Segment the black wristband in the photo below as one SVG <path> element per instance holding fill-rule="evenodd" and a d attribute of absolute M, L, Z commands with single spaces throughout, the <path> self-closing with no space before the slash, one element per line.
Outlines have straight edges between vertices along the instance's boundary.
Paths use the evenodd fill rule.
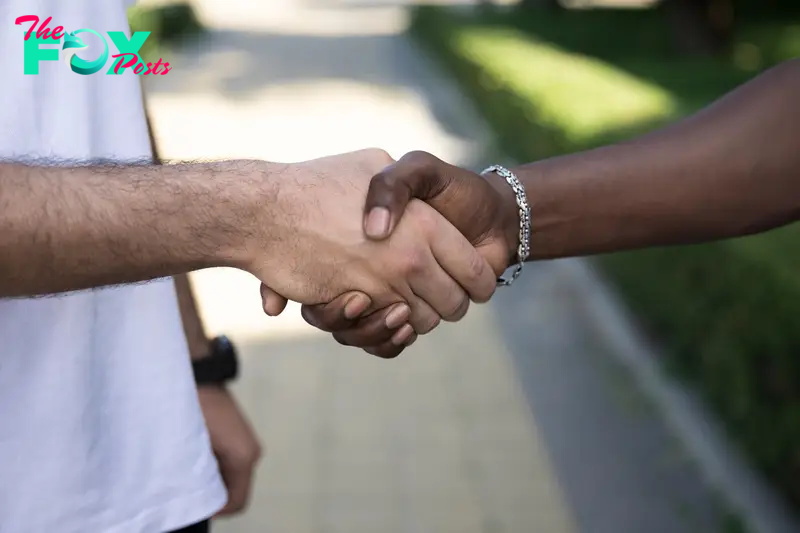
<path fill-rule="evenodd" d="M 236 378 L 238 374 L 238 359 L 234 346 L 226 336 L 219 336 L 211 340 L 210 345 L 210 354 L 206 357 L 192 361 L 192 364 L 195 380 L 198 385 L 219 384 L 223 384 Z"/>

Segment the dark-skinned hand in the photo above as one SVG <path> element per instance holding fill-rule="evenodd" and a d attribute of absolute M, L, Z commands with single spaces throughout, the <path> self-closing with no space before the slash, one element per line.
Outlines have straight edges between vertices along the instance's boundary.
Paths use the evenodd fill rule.
<path fill-rule="evenodd" d="M 364 211 L 364 232 L 370 239 L 382 240 L 389 236 L 402 216 L 406 206 L 413 197 L 426 202 L 439 212 L 471 242 L 499 276 L 511 262 L 517 246 L 518 221 L 514 194 L 503 178 L 493 173 L 483 176 L 469 170 L 453 166 L 426 152 L 410 152 L 372 178 L 369 188 Z M 382 309 L 372 309 L 370 298 L 361 292 L 349 292 L 326 304 L 302 307 L 302 315 L 309 324 L 328 332 L 341 344 L 360 347 L 369 353 L 384 358 L 395 357 L 417 339 L 417 334 L 406 321 L 409 311 L 407 304 L 397 303 Z"/>

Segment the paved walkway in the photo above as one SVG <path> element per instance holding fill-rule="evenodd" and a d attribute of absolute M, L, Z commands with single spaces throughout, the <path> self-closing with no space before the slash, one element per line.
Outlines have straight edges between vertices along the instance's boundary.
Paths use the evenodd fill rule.
<path fill-rule="evenodd" d="M 203 313 L 213 330 L 229 332 L 244 349 L 244 376 L 236 391 L 268 447 L 249 514 L 218 526 L 221 532 L 427 533 L 514 532 L 570 533 L 574 530 L 508 355 L 504 350 L 490 307 L 476 307 L 462 324 L 444 326 L 394 361 L 382 361 L 343 346 L 305 325 L 294 306 L 276 320 L 260 314 L 257 281 L 243 273 L 221 269 L 195 274 Z M 450 86 L 402 36 L 405 12 L 395 7 L 308 13 L 274 0 L 270 2 L 211 4 L 202 12 L 213 26 L 209 37 L 201 47 L 176 56 L 174 70 L 147 87 L 156 131 L 165 158 L 253 157 L 281 161 L 294 161 L 371 146 L 382 146 L 396 156 L 421 146 L 451 161 L 469 165 L 487 138 L 482 125 L 467 113 Z"/>
<path fill-rule="evenodd" d="M 383 361 L 342 346 L 304 324 L 295 305 L 275 320 L 261 314 L 257 280 L 238 271 L 219 269 L 194 274 L 203 314 L 212 332 L 227 332 L 243 347 L 243 377 L 235 390 L 267 446 L 250 512 L 215 528 L 221 533 L 393 533 L 687 533 L 718 530 L 719 511 L 714 498 L 626 374 L 606 356 L 606 348 L 585 312 L 585 294 L 570 281 L 562 262 L 534 266 L 513 291 L 504 291 L 491 305 L 475 306 L 463 322 L 445 325 L 419 341 L 398 360 Z M 170 75 L 147 81 L 155 129 L 164 156 L 173 160 L 246 157 L 289 162 L 371 146 L 382 146 L 395 156 L 422 147 L 452 162 L 475 167 L 488 163 L 488 133 L 455 89 L 403 35 L 408 14 L 394 2 L 306 7 L 298 1 L 197 1 L 209 32 L 202 42 L 185 46 L 174 58 Z"/>

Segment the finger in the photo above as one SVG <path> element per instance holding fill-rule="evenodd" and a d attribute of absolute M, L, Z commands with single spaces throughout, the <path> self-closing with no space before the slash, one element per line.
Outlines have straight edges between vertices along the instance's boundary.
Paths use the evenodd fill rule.
<path fill-rule="evenodd" d="M 449 179 L 442 173 L 436 171 L 438 167 L 446 164 L 431 154 L 417 151 L 408 153 L 373 177 L 369 186 L 365 205 L 364 232 L 370 238 L 381 240 L 390 235 L 402 216 L 406 206 L 413 197 L 426 200 L 437 195 L 447 186 Z"/>
<path fill-rule="evenodd" d="M 371 355 L 385 359 L 391 359 L 395 358 L 401 354 L 405 347 L 401 346 L 396 346 L 390 343 L 384 346 L 372 347 L 364 348 L 365 352 Z"/>
<path fill-rule="evenodd" d="M 364 348 L 364 351 L 371 355 L 385 359 L 393 359 L 400 355 L 405 348 L 405 346 L 397 346 L 391 343 L 385 343 L 387 344 L 376 347 Z"/>
<path fill-rule="evenodd" d="M 409 323 L 418 334 L 423 335 L 429 333 L 440 324 L 442 317 L 427 301 L 412 293 L 407 299 L 411 310 L 409 319 Z"/>
<path fill-rule="evenodd" d="M 228 501 L 218 515 L 228 515 L 240 512 L 246 508 L 250 497 L 252 484 L 254 465 L 236 465 L 229 463 L 224 460 L 220 460 L 220 472 L 227 490 L 228 496 Z"/>
<path fill-rule="evenodd" d="M 327 332 L 341 331 L 353 327 L 356 321 L 372 304 L 371 298 L 367 294 L 357 291 L 352 291 L 341 295 L 329 303 L 310 306 L 302 306 L 301 314 L 306 322 L 315 327 Z"/>
<path fill-rule="evenodd" d="M 415 343 L 418 337 L 418 334 L 414 331 L 406 341 L 405 343 L 405 347 L 409 347 Z"/>
<path fill-rule="evenodd" d="M 277 293 L 262 283 L 260 289 L 262 300 L 262 307 L 265 313 L 270 316 L 278 316 L 284 311 L 288 303 L 287 299 Z"/>
<path fill-rule="evenodd" d="M 415 342 L 417 338 L 417 334 L 412 331 L 411 333 L 404 342 L 399 342 L 394 339 L 383 343 L 379 345 L 368 347 L 363 350 L 375 356 L 387 359 L 391 359 L 396 357 Z"/>
<path fill-rule="evenodd" d="M 438 316 L 447 321 L 459 321 L 465 314 L 469 306 L 469 296 L 456 280 L 441 267 L 431 250 L 424 248 L 408 267 L 407 284 L 419 300 L 423 300 Z M 421 308 L 418 302 L 407 300 L 412 309 L 412 323 L 417 333 L 427 333 L 423 329 L 419 329 L 416 320 L 421 319 L 415 316 Z M 455 258 L 456 261 L 466 256 L 463 251 L 457 250 L 462 253 L 460 258 Z M 434 214 L 433 220 L 442 219 L 439 215 Z M 432 318 L 426 308 L 425 318 Z M 451 251 L 447 249 L 442 252 L 447 253 Z M 453 228 L 454 233 L 461 235 Z M 432 232 L 438 231 L 435 227 Z M 480 256 L 476 251 L 475 255 Z"/>
<path fill-rule="evenodd" d="M 400 327 L 407 323 L 411 312 L 410 307 L 404 303 L 397 303 L 360 319 L 350 328 L 334 332 L 334 339 L 341 344 L 349 346 L 366 347 L 379 345 L 390 340 Z"/>
<path fill-rule="evenodd" d="M 417 298 L 409 301 L 412 311 L 412 317 L 410 321 L 418 333 L 424 334 L 435 328 L 441 320 L 456 322 L 463 318 L 469 309 L 470 299 L 465 290 L 443 270 L 438 263 L 434 263 L 423 272 L 409 276 L 408 283 Z M 435 317 L 435 323 L 430 324 Z"/>
<path fill-rule="evenodd" d="M 446 276 L 456 281 L 460 288 L 467 292 L 471 300 L 481 303 L 489 300 L 497 288 L 497 278 L 494 269 L 474 246 L 452 225 L 440 216 L 433 218 L 434 226 L 429 235 L 431 252 L 436 262 L 444 272 Z M 424 284 L 425 279 L 419 279 L 416 285 L 411 285 L 414 292 L 432 303 L 428 294 L 436 291 L 437 287 Z M 454 302 L 456 296 L 452 296 Z"/>
<path fill-rule="evenodd" d="M 415 331 L 410 324 L 405 324 L 396 331 L 391 337 L 390 341 L 393 345 L 400 346 L 407 345 L 411 337 L 415 335 Z"/>

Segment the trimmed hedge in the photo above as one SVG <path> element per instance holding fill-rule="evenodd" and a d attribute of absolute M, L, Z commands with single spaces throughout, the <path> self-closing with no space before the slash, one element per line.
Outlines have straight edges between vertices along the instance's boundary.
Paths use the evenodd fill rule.
<path fill-rule="evenodd" d="M 752 61 L 743 67 L 738 56 L 727 62 L 680 61 L 672 56 L 660 37 L 658 20 L 647 14 L 544 14 L 534 21 L 511 14 L 473 17 L 440 8 L 424 7 L 416 9 L 411 32 L 460 81 L 499 136 L 506 152 L 517 160 L 529 161 L 617 141 L 654 127 L 700 107 L 753 75 Z M 643 326 L 667 349 L 669 366 L 695 382 L 727 424 L 730 433 L 762 469 L 796 504 L 800 504 L 800 326 L 800 228 L 795 225 L 757 236 L 696 246 L 668 247 L 600 256 L 596 260 L 640 318 Z M 774 42 L 775 36 L 790 34 L 794 40 L 800 31 L 787 25 L 767 31 L 764 27 L 744 30 L 741 45 L 758 51 L 762 69 L 785 44 Z M 645 50 L 625 53 L 643 39 L 654 44 Z M 774 41 L 759 43 L 752 36 L 767 35 Z"/>

